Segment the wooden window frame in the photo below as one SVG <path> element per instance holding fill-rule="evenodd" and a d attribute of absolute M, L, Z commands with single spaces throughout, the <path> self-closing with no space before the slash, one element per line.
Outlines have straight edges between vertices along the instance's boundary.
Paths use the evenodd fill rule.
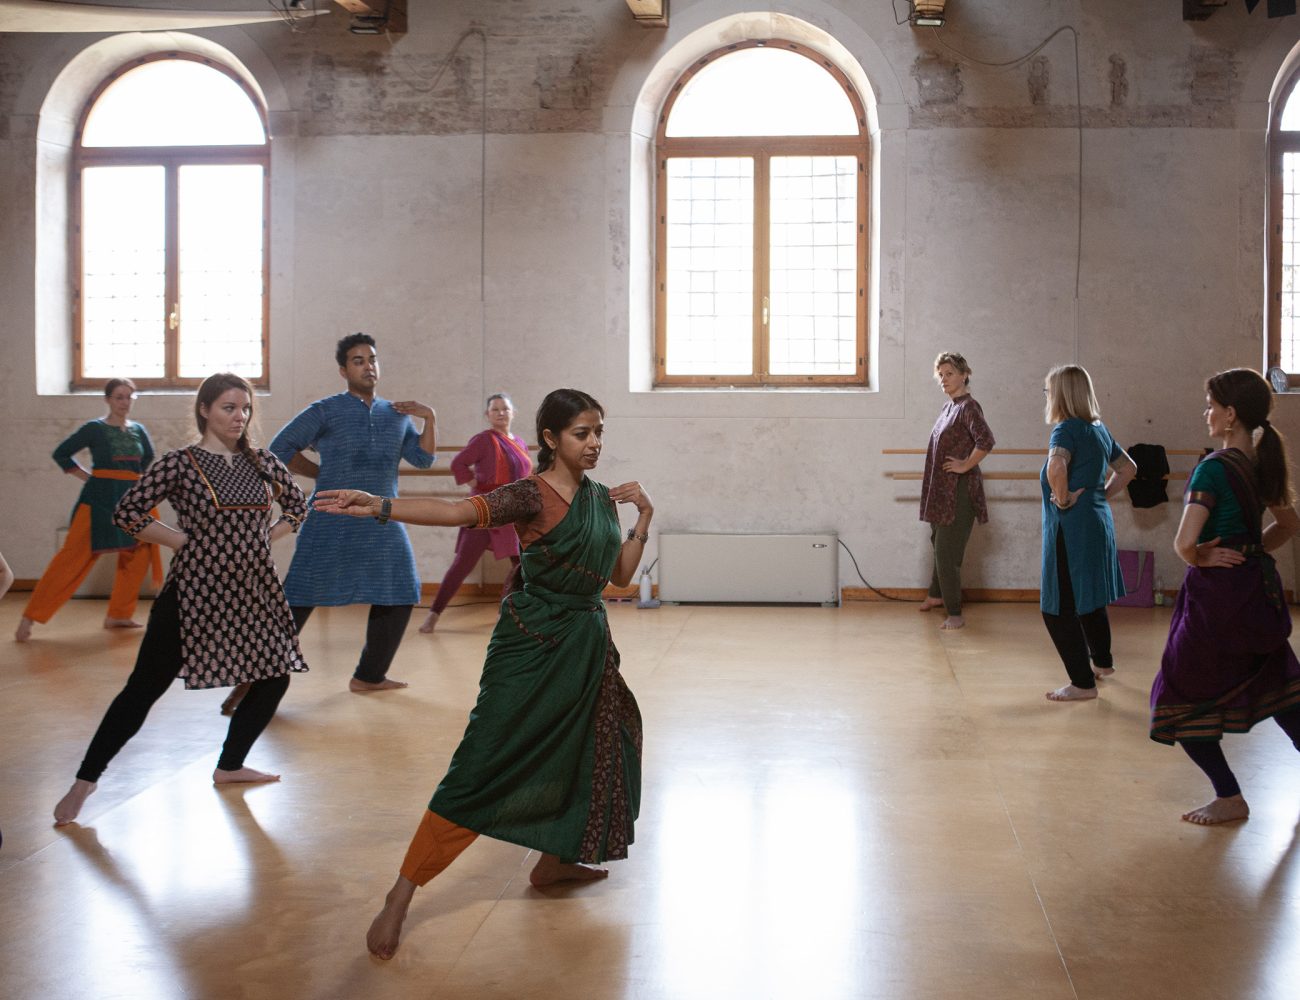
<path fill-rule="evenodd" d="M 1282 164 L 1285 153 L 1300 153 L 1300 131 L 1283 132 L 1280 127 L 1282 113 L 1300 83 L 1300 69 L 1296 69 L 1282 90 L 1271 111 L 1267 138 L 1269 162 L 1267 264 L 1267 367 L 1272 368 L 1281 364 L 1282 235 L 1283 217 Z M 1287 372 L 1288 385 L 1292 388 L 1300 387 L 1300 372 Z"/>
<path fill-rule="evenodd" d="M 865 107 L 847 75 L 824 56 L 797 43 L 781 40 L 751 40 L 722 47 L 697 60 L 674 84 L 660 114 L 656 132 L 656 205 L 654 387 L 842 386 L 863 388 L 868 384 L 867 321 L 869 315 L 868 282 L 870 139 Z M 770 292 L 770 185 L 770 161 L 773 156 L 854 156 L 857 161 L 856 347 L 854 373 L 839 375 L 769 375 L 770 341 L 763 302 Z M 667 344 L 667 160 L 690 157 L 750 157 L 754 160 L 753 375 L 669 375 L 666 370 Z M 759 47 L 789 51 L 810 59 L 834 78 L 850 100 L 858 126 L 857 136 L 667 137 L 667 125 L 677 98 L 697 73 L 720 58 L 740 50 Z"/>
<path fill-rule="evenodd" d="M 270 240 L 270 183 L 271 139 L 267 111 L 259 97 L 240 76 L 218 61 L 186 52 L 152 53 L 127 62 L 105 77 L 90 95 L 81 112 L 74 138 L 69 198 L 73 375 L 71 386 L 74 390 L 102 389 L 103 378 L 83 375 L 82 236 L 82 170 L 94 166 L 160 166 L 164 168 L 165 230 L 165 290 L 164 313 L 160 318 L 164 331 L 164 376 L 157 378 L 131 378 L 141 390 L 198 387 L 203 378 L 183 378 L 178 375 L 180 341 L 183 331 L 183 315 L 173 327 L 168 318 L 179 309 L 178 172 L 183 165 L 261 165 L 263 173 L 262 250 L 262 372 L 260 378 L 248 380 L 253 388 L 269 390 Z M 127 73 L 147 63 L 169 60 L 191 60 L 223 73 L 239 86 L 259 115 L 266 139 L 262 145 L 84 147 L 83 138 L 87 120 L 105 90 Z"/>

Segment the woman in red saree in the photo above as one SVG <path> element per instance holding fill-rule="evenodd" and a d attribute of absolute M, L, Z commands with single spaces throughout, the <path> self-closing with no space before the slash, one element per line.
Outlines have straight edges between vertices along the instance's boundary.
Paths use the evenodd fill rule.
<path fill-rule="evenodd" d="M 392 958 L 414 891 L 445 869 L 480 834 L 534 849 L 541 855 L 529 878 L 534 885 L 603 878 L 609 873 L 597 863 L 626 857 L 640 803 L 642 730 L 639 710 L 619 671 L 619 655 L 610 636 L 601 594 L 607 583 L 629 584 L 644 551 L 654 506 L 638 482 L 608 488 L 587 477 L 600 458 L 604 408 L 585 392 L 559 388 L 548 395 L 537 412 L 538 473 L 489 493 L 454 502 L 435 498 L 383 498 L 350 489 L 317 493 L 316 510 L 418 524 L 485 527 L 514 524 L 522 545 L 520 573 L 504 599 L 484 663 L 479 695 L 463 738 L 419 825 L 396 881 L 368 932 L 366 945 L 377 958 Z M 638 521 L 623 539 L 615 504 L 634 504 Z"/>

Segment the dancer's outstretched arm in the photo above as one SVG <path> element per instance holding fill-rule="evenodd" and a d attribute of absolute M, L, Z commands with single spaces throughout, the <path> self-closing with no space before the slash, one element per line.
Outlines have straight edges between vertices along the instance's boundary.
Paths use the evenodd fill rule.
<path fill-rule="evenodd" d="M 452 500 L 430 497 L 392 498 L 389 519 L 412 524 L 451 527 L 472 526 L 478 522 L 477 508 L 468 500 Z M 327 490 L 316 493 L 314 509 L 325 513 L 377 518 L 381 515 L 384 498 L 361 491 L 351 490 Z"/>

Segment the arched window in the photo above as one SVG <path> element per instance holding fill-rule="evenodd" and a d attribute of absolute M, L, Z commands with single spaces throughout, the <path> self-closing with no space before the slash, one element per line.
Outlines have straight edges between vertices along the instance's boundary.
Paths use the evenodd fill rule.
<path fill-rule="evenodd" d="M 1290 385 L 1300 385 L 1300 95 L 1296 95 L 1300 72 L 1296 72 L 1281 91 L 1271 113 L 1269 135 L 1271 170 L 1268 283 L 1269 287 L 1269 327 L 1268 364 L 1287 372 Z"/>
<path fill-rule="evenodd" d="M 76 133 L 72 177 L 74 384 L 98 387 L 108 376 L 129 376 L 143 387 L 191 386 L 215 371 L 233 371 L 264 387 L 267 381 L 269 139 L 264 108 L 241 80 L 215 61 L 183 53 L 168 53 L 132 60 L 104 80 L 86 104 Z"/>
<path fill-rule="evenodd" d="M 656 326 L 655 381 L 657 385 L 867 384 L 867 277 L 869 144 L 864 106 L 846 76 L 822 56 L 794 43 L 770 40 L 733 44 L 696 62 L 674 86 L 660 116 L 656 144 L 657 165 Z"/>

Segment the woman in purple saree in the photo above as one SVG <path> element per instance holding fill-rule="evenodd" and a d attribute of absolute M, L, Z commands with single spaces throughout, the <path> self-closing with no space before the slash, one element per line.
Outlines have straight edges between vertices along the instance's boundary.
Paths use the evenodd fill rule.
<path fill-rule="evenodd" d="M 1206 417 L 1209 435 L 1222 441 L 1222 448 L 1203 459 L 1190 478 L 1174 550 L 1189 566 L 1176 603 L 1161 668 L 1152 686 L 1150 737 L 1159 743 L 1179 745 L 1213 783 L 1215 800 L 1182 816 L 1185 821 L 1207 825 L 1245 819 L 1250 811 L 1220 746 L 1223 733 L 1246 733 L 1257 723 L 1272 716 L 1300 750 L 1300 665 L 1289 643 L 1291 620 L 1271 553 L 1300 530 L 1282 439 L 1268 421 L 1272 393 L 1260 374 L 1248 369 L 1232 369 L 1208 379 Z M 1273 522 L 1263 527 L 1263 508 L 1268 507 Z"/>

